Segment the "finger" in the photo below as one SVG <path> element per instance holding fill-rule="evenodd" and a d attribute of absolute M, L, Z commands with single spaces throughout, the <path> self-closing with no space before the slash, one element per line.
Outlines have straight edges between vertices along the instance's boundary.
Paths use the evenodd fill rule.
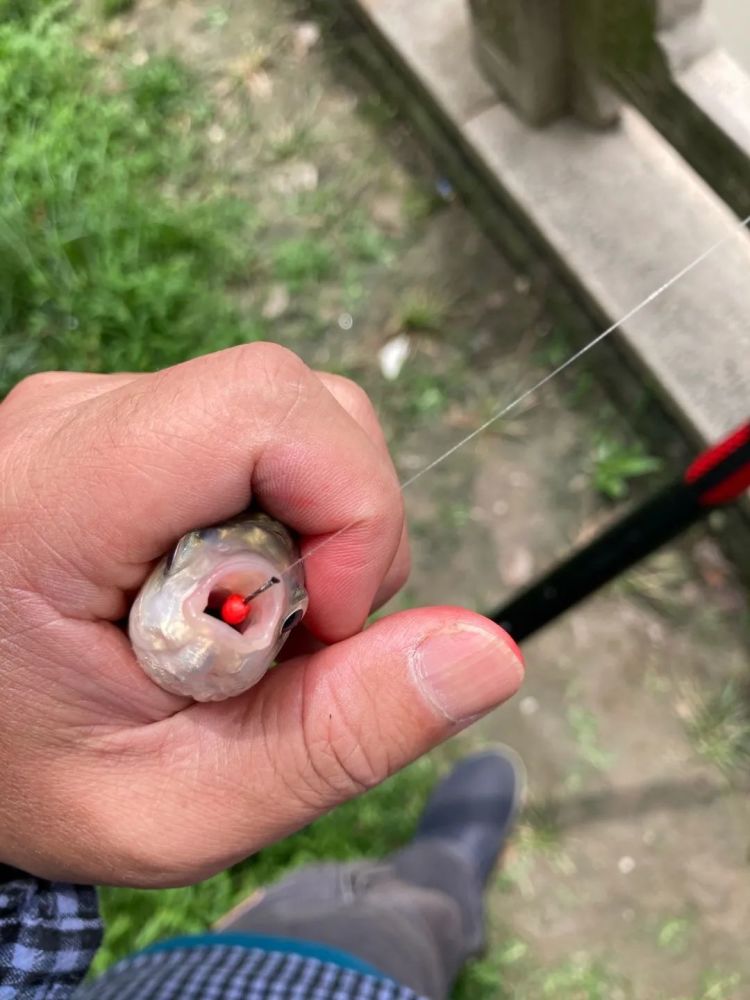
<path fill-rule="evenodd" d="M 273 344 L 254 344 L 205 357 L 138 379 L 81 403 L 55 434 L 54 446 L 40 461 L 26 462 L 24 499 L 45 549 L 45 559 L 60 553 L 55 578 L 45 581 L 66 613 L 76 614 L 60 584 L 60 562 L 102 587 L 112 582 L 123 591 L 139 586 L 147 567 L 184 533 L 241 512 L 254 497 L 268 512 L 302 534 L 307 551 L 317 548 L 306 566 L 310 596 L 309 627 L 324 641 L 335 641 L 360 629 L 400 542 L 403 507 L 391 464 L 319 380 L 295 355 Z"/>
<path fill-rule="evenodd" d="M 397 475 L 378 416 L 369 398 L 362 388 L 347 378 L 324 372 L 316 372 L 319 378 L 344 409 L 360 424 L 393 470 L 393 476 L 397 478 Z M 399 592 L 408 579 L 411 567 L 411 558 L 407 524 L 404 522 L 397 551 L 374 598 L 372 610 L 377 610 Z"/>
<path fill-rule="evenodd" d="M 302 826 L 342 802 L 375 785 L 513 695 L 522 683 L 523 665 L 514 643 L 495 625 L 477 615 L 452 607 L 402 613 L 381 621 L 349 640 L 279 667 L 246 697 L 217 705 L 196 705 L 156 726 L 167 786 L 181 790 L 170 810 L 161 810 L 159 828 L 144 830 L 140 840 L 176 866 L 171 877 L 176 881 L 195 877 L 197 863 L 202 876 L 218 870 Z M 187 745 L 199 750 L 199 767 L 194 756 L 178 752 Z M 210 807 L 196 812 L 192 803 L 210 797 Z M 147 818 L 150 813 L 147 802 L 138 814 Z"/>
<path fill-rule="evenodd" d="M 35 427 L 35 417 L 57 410 L 69 409 L 79 403 L 133 382 L 145 376 L 137 373 L 96 374 L 75 372 L 39 372 L 26 378 L 11 390 L 2 402 L 2 422 L 3 430 L 11 428 L 17 433 L 34 436 L 35 430 L 43 430 L 43 427 Z"/>
<path fill-rule="evenodd" d="M 280 663 L 303 656 L 309 656 L 325 648 L 324 644 L 314 637 L 304 625 L 300 625 L 293 630 L 280 653 L 278 659 Z"/>
<path fill-rule="evenodd" d="M 371 611 L 376 611 L 388 602 L 401 590 L 408 580 L 411 569 L 411 560 L 410 547 L 406 522 L 404 522 L 401 539 L 396 554 L 386 574 L 384 579 L 373 600 Z"/>

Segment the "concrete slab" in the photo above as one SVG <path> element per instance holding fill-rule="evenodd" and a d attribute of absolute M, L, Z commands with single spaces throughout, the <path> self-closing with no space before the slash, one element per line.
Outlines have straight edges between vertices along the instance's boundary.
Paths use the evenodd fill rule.
<path fill-rule="evenodd" d="M 615 334 L 665 395 L 681 420 L 704 441 L 711 441 L 747 417 L 750 401 L 750 237 L 736 229 L 737 220 L 636 112 L 625 110 L 619 128 L 607 133 L 592 133 L 571 119 L 539 131 L 529 129 L 500 104 L 471 121 L 466 128 L 472 144 L 537 231 L 542 233 L 549 249 L 569 271 L 582 290 L 613 321 L 619 319 L 691 261 L 734 230 L 737 234 L 681 281 L 628 322 Z"/>
<path fill-rule="evenodd" d="M 453 0 L 432 0 L 412 3 L 408 0 L 356 0 L 348 5 L 362 9 L 371 24 L 392 47 L 395 54 L 408 65 L 409 69 L 428 84 L 437 78 L 443 78 L 447 86 L 431 87 L 431 95 L 442 111 L 457 123 L 465 122 L 474 115 L 497 103 L 497 95 L 478 68 L 474 60 L 467 4 Z"/>
<path fill-rule="evenodd" d="M 675 82 L 692 102 L 746 155 L 750 155 L 750 75 L 723 49 L 714 48 L 676 76 Z"/>
<path fill-rule="evenodd" d="M 479 170 L 493 181 L 499 199 L 509 202 L 578 295 L 597 313 L 614 322 L 701 253 L 732 232 L 738 220 L 672 147 L 635 110 L 626 110 L 618 127 L 606 132 L 592 132 L 570 120 L 541 131 L 528 127 L 490 93 L 468 61 L 471 48 L 468 13 L 464 0 L 349 0 L 392 52 L 472 153 Z M 739 232 L 669 292 L 622 326 L 614 336 L 639 366 L 690 435 L 707 444 L 747 417 L 750 406 L 750 235 Z"/>

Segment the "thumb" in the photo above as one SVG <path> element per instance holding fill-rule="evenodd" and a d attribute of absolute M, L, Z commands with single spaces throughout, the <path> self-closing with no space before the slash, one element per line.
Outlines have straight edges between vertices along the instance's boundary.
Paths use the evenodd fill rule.
<path fill-rule="evenodd" d="M 191 729 L 196 733 L 212 718 L 214 775 L 232 788 L 231 802 L 223 804 L 222 831 L 234 842 L 223 847 L 238 858 L 301 827 L 334 806 L 382 782 L 386 778 L 515 694 L 524 678 L 521 653 L 504 631 L 483 617 L 459 608 L 432 608 L 401 613 L 379 621 L 364 632 L 310 656 L 293 659 L 274 669 L 247 697 L 218 705 L 195 706 L 176 717 L 184 724 L 192 714 Z"/>
<path fill-rule="evenodd" d="M 376 785 L 515 694 L 524 678 L 521 654 L 506 633 L 485 618 L 462 609 L 447 607 L 408 611 L 381 620 L 358 635 L 308 655 L 299 656 L 276 667 L 246 695 L 220 703 L 195 704 L 144 730 L 134 761 L 139 765 L 138 782 L 121 783 L 131 821 L 122 828 L 123 796 L 109 797 L 105 805 L 108 830 L 123 830 L 123 856 L 135 853 L 130 865 L 137 877 L 122 874 L 124 863 L 119 864 L 116 882 L 175 886 L 205 878 L 301 828 L 339 804 Z M 143 760 L 149 761 L 153 770 L 146 775 Z"/>

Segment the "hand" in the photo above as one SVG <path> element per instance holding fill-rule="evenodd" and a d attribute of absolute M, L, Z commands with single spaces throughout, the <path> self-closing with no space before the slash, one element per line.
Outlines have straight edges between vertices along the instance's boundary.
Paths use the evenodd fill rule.
<path fill-rule="evenodd" d="M 424 609 L 392 616 L 361 632 L 371 606 L 392 596 L 408 573 L 408 551 L 397 479 L 372 407 L 363 392 L 345 379 L 313 373 L 292 353 L 271 344 L 256 344 L 208 356 L 156 374 L 107 376 L 55 373 L 34 376 L 17 386 L 0 407 L 0 861 L 46 878 L 148 886 L 179 885 L 205 878 L 306 824 L 335 805 L 380 781 L 513 694 L 521 683 L 522 664 L 512 642 L 491 622 L 457 608 Z M 191 529 L 221 521 L 246 509 L 252 496 L 264 510 L 300 533 L 304 550 L 347 528 L 305 564 L 311 606 L 306 623 L 317 647 L 286 661 L 246 695 L 220 704 L 196 704 L 160 690 L 141 672 L 120 624 L 154 561 Z"/>

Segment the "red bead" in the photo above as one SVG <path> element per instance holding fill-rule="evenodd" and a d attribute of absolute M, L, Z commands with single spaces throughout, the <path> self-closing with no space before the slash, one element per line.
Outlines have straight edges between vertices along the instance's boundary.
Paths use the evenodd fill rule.
<path fill-rule="evenodd" d="M 250 606 L 246 604 L 243 597 L 238 594 L 231 594 L 224 602 L 221 609 L 221 616 L 224 622 L 230 625 L 236 626 L 242 624 L 246 619 L 250 611 Z"/>

